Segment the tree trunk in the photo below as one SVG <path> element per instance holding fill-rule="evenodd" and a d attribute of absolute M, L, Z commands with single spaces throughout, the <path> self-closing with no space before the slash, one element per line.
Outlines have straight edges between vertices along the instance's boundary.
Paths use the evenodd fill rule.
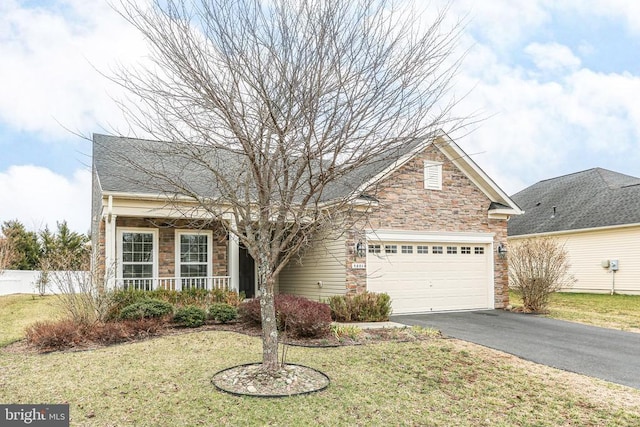
<path fill-rule="evenodd" d="M 278 359 L 278 336 L 274 294 L 274 278 L 268 266 L 268 262 L 259 262 L 258 269 L 258 284 L 261 292 L 260 299 L 262 327 L 263 357 L 263 369 L 270 371 L 274 371 L 279 368 Z"/>

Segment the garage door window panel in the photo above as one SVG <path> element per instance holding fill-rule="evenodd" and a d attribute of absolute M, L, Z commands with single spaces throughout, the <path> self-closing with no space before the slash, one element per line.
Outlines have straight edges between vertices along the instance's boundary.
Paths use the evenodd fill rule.
<path fill-rule="evenodd" d="M 411 245 L 402 245 L 401 248 L 401 252 L 404 254 L 413 254 L 413 246 Z"/>

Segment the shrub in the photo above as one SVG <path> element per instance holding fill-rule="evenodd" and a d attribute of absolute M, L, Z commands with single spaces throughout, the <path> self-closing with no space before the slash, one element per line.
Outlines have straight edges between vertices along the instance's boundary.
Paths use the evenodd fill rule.
<path fill-rule="evenodd" d="M 328 305 L 323 303 L 312 301 L 305 298 L 292 295 L 275 295 L 275 302 L 276 316 L 279 330 L 284 331 L 294 337 L 316 337 L 323 336 L 329 333 L 331 321 L 331 311 Z M 239 308 L 239 315 L 242 322 L 253 325 L 261 325 L 260 306 L 259 299 L 255 298 L 241 304 Z"/>
<path fill-rule="evenodd" d="M 251 326 L 261 326 L 261 310 L 259 298 L 254 298 L 240 304 L 238 308 L 238 316 L 241 322 Z M 276 296 L 277 301 L 278 296 Z"/>
<path fill-rule="evenodd" d="M 226 303 L 235 307 L 239 306 L 240 302 L 244 299 L 244 295 L 231 290 L 215 289 L 211 291 L 195 288 L 179 291 L 160 289 L 149 291 L 136 290 L 132 289 L 128 290 L 116 290 L 111 293 L 111 306 L 108 312 L 107 319 L 117 319 L 121 310 L 127 306 L 144 300 L 155 299 L 165 301 L 175 306 L 179 307 L 193 305 L 205 308 L 213 302 Z"/>
<path fill-rule="evenodd" d="M 174 322 L 182 326 L 192 328 L 199 327 L 205 324 L 206 318 L 206 314 L 204 310 L 198 307 L 194 306 L 186 306 L 178 309 L 174 316 Z"/>
<path fill-rule="evenodd" d="M 110 307 L 107 314 L 107 320 L 113 320 L 119 318 L 121 310 L 126 307 L 133 304 L 150 298 L 150 297 L 147 291 L 130 289 L 128 290 L 116 290 L 110 292 Z"/>
<path fill-rule="evenodd" d="M 124 307 L 120 312 L 120 318 L 123 319 L 159 318 L 170 315 L 173 311 L 173 306 L 168 302 L 156 299 L 144 299 Z"/>
<path fill-rule="evenodd" d="M 551 294 L 565 287 L 571 286 L 575 280 L 569 273 L 570 265 L 568 255 L 563 246 L 554 239 L 547 238 L 527 239 L 511 245 L 508 257 L 509 286 L 521 295 L 525 312 L 545 312 Z"/>
<path fill-rule="evenodd" d="M 391 299 L 389 295 L 385 293 L 364 292 L 364 293 L 353 295 L 337 295 L 329 298 L 329 304 L 331 308 L 331 316 L 333 320 L 340 322 L 372 322 L 387 321 L 392 311 L 391 306 Z"/>
<path fill-rule="evenodd" d="M 57 351 L 94 343 L 108 345 L 128 341 L 132 339 L 155 335 L 163 328 L 163 320 L 156 318 L 144 318 L 140 319 L 112 322 L 98 322 L 90 324 L 76 322 L 71 319 L 54 322 L 37 322 L 26 329 L 26 337 L 28 342 L 42 351 Z"/>
<path fill-rule="evenodd" d="M 224 303 L 215 303 L 210 306 L 209 311 L 210 318 L 218 322 L 225 323 L 235 320 L 238 316 L 238 309 L 234 306 Z"/>
<path fill-rule="evenodd" d="M 83 335 L 82 328 L 86 328 L 86 324 L 80 324 L 75 322 L 71 319 L 53 322 L 37 322 L 25 329 L 26 341 L 43 351 L 49 351 L 67 349 L 75 346 L 83 341 Z"/>
<path fill-rule="evenodd" d="M 331 322 L 331 312 L 330 307 L 326 304 L 291 295 L 281 295 L 276 301 L 276 314 L 280 328 L 295 337 L 316 337 L 323 336 L 329 333 Z"/>

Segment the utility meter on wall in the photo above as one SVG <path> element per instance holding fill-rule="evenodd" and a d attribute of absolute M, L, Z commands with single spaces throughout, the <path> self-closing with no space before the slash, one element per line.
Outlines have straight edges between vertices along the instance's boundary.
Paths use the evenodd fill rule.
<path fill-rule="evenodd" d="M 612 271 L 618 271 L 618 260 L 610 260 L 609 265 L 609 269 Z"/>

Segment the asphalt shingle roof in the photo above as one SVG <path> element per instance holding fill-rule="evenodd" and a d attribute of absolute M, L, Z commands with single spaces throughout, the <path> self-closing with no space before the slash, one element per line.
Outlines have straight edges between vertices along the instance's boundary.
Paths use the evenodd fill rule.
<path fill-rule="evenodd" d="M 512 217 L 508 223 L 508 235 L 512 236 L 555 232 L 559 231 L 585 229 L 628 224 L 640 223 L 640 178 L 622 174 L 600 168 L 595 168 L 539 182 L 515 194 L 511 197 L 524 211 L 523 215 Z"/>
<path fill-rule="evenodd" d="M 204 146 L 201 152 L 194 153 L 198 148 L 194 145 L 185 146 L 175 143 L 93 134 L 93 161 L 102 191 L 155 195 L 159 194 L 184 193 L 178 187 L 188 188 L 199 196 L 215 198 L 221 195 L 214 175 L 211 170 L 225 171 L 226 177 L 230 182 L 242 180 L 244 158 L 243 154 L 225 150 L 217 150 Z M 357 188 L 393 164 L 398 157 L 413 150 L 421 141 L 413 139 L 400 146 L 397 152 L 372 159 L 332 182 L 325 188 L 320 201 L 328 201 L 352 195 Z M 198 164 L 194 163 L 194 155 L 201 160 Z"/>

